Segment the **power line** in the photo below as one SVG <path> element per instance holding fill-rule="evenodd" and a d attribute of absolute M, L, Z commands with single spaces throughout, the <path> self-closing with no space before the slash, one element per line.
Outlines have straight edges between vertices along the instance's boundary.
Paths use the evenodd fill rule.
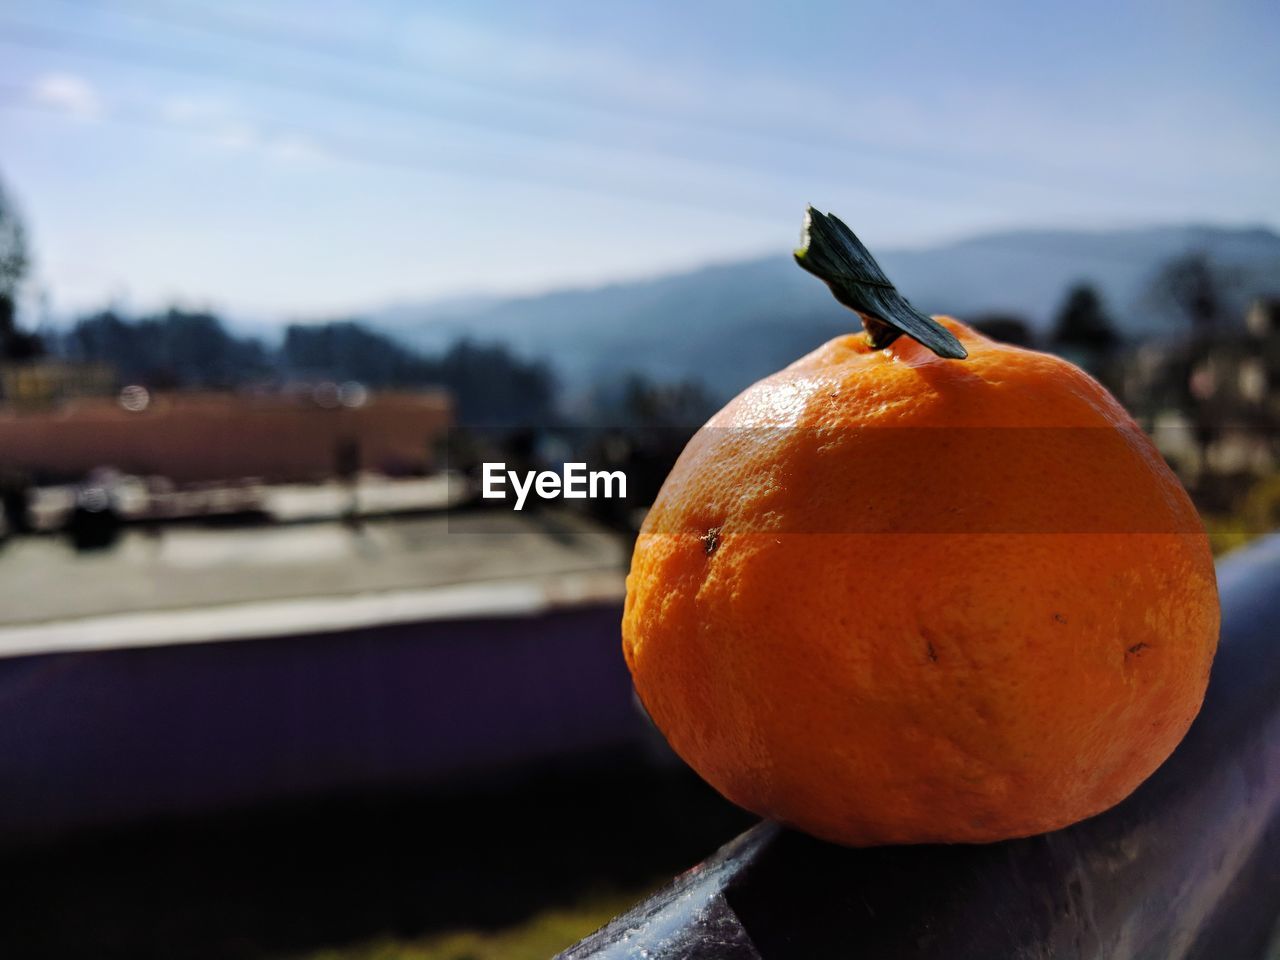
<path fill-rule="evenodd" d="M 261 64 L 241 59 L 214 63 L 207 57 L 193 57 L 188 53 L 176 55 L 157 49 L 154 45 L 5 20 L 0 20 L 0 43 L 103 60 L 136 68 L 165 70 L 202 79 L 224 82 L 232 79 L 218 69 L 234 64 L 238 72 L 234 80 L 318 99 L 343 101 L 360 106 L 371 106 L 438 122 L 489 131 L 495 127 L 443 112 L 432 112 L 418 100 L 382 91 L 374 93 L 353 85 L 303 81 L 262 68 Z M 520 136 L 561 142 L 565 139 L 524 130 Z"/>
<path fill-rule="evenodd" d="M 548 187 L 574 193 L 637 200 L 680 208 L 729 213 L 741 218 L 746 205 L 731 205 L 703 200 L 696 196 L 677 195 L 667 191 L 646 191 L 546 176 L 537 176 L 526 167 L 518 174 L 496 167 L 480 171 L 474 164 L 441 162 L 440 158 L 371 148 L 368 141 L 299 125 L 257 120 L 271 134 L 295 137 L 320 148 L 327 159 L 349 165 L 393 169 L 421 174 L 429 172 L 462 179 L 512 183 L 519 186 Z M 189 138 L 202 132 L 189 125 L 164 118 L 137 108 L 121 110 L 118 105 L 111 113 L 99 118 L 98 122 L 168 133 L 180 133 Z M 28 89 L 11 85 L 0 85 L 0 109 L 18 109 L 66 117 L 67 110 L 55 105 L 32 101 Z M 271 143 L 261 145 L 270 149 Z"/>
<path fill-rule="evenodd" d="M 383 73 L 401 73 L 416 80 L 441 81 L 489 96 L 496 96 L 509 101 L 531 102 L 560 109 L 565 108 L 584 110 L 615 120 L 619 112 L 616 105 L 601 106 L 595 103 L 544 96 L 526 89 L 514 94 L 509 88 L 429 71 L 417 65 L 389 66 L 383 51 L 347 43 L 303 41 L 295 32 L 277 29 L 247 28 L 243 19 L 229 18 L 219 12 L 203 9 L 198 15 L 191 7 L 176 8 L 166 6 L 161 14 L 154 5 L 148 10 L 138 10 L 136 4 L 127 9 L 116 8 L 108 11 L 114 15 L 130 17 L 206 35 L 290 50 L 309 56 L 322 56 L 345 63 L 374 68 Z M 78 0 L 54 0 L 70 6 L 93 9 L 93 4 Z M 670 125 L 670 118 L 648 115 L 644 118 Z"/>
<path fill-rule="evenodd" d="M 264 69 L 261 64 L 239 59 L 232 61 L 237 70 L 247 66 L 251 75 L 237 75 L 236 81 L 329 102 L 344 102 L 364 107 L 370 107 L 439 124 L 497 135 L 510 139 L 532 141 L 558 147 L 588 147 L 617 155 L 620 160 L 635 157 L 616 144 L 545 132 L 527 127 L 515 129 L 426 108 L 419 100 L 399 94 L 325 81 L 313 83 Z M 154 68 L 221 83 L 230 79 L 206 56 L 201 64 L 190 57 L 157 50 L 153 45 L 92 36 L 59 28 L 50 28 L 0 19 L 0 43 L 94 58 L 134 68 Z M 650 154 L 698 164 L 714 169 L 734 169 L 758 176 L 762 171 L 748 163 L 701 157 L 685 152 L 649 148 Z M 691 205 L 704 209 L 712 205 L 700 203 Z"/>
<path fill-rule="evenodd" d="M 584 145 L 633 157 L 613 139 L 548 132 L 526 123 L 519 128 L 428 105 L 421 98 L 403 93 L 403 83 L 389 90 L 346 79 L 336 82 L 313 71 L 314 80 L 302 80 L 260 60 L 174 53 L 151 44 L 10 20 L 0 20 L 0 43 L 105 60 L 134 68 L 167 70 L 212 81 L 246 83 L 332 103 L 343 102 L 484 133 L 568 147 Z M 823 154 L 846 165 L 851 156 L 874 156 L 898 166 L 993 183 L 1072 192 L 1063 182 L 1076 171 L 1069 165 L 1039 163 L 1044 176 L 1029 176 L 1020 169 L 994 169 L 986 158 L 960 163 L 955 156 L 941 153 L 913 154 L 875 144 L 836 138 L 813 138 L 807 131 L 792 138 L 703 117 L 686 125 L 667 116 L 640 116 L 643 122 L 678 130 L 711 131 L 788 148 L 790 171 L 799 176 L 831 178 L 835 171 L 813 164 Z M 237 39 L 374 69 L 388 77 L 438 80 L 517 103 L 532 103 L 548 109 L 587 111 L 615 123 L 628 123 L 626 110 L 544 97 L 524 91 L 517 95 L 494 85 L 464 81 L 372 60 L 367 52 L 348 44 L 307 42 L 284 30 L 257 31 L 227 16 L 174 15 L 171 7 L 167 15 L 112 8 L 111 12 L 211 36 Z M 644 153 L 714 168 L 734 169 L 758 176 L 773 174 L 750 162 L 740 150 L 709 156 L 650 141 L 641 148 Z M 1107 178 L 1126 190 L 1154 188 L 1147 178 L 1118 177 L 1109 172 Z M 81 0 L 57 0 L 74 7 L 90 7 Z M 234 78 L 225 73 L 229 66 L 238 72 Z"/>
<path fill-rule="evenodd" d="M 279 29 L 262 34 L 224 16 L 213 19 L 186 11 L 180 17 L 113 8 L 112 13 L 215 36 L 244 40 L 376 69 L 381 74 L 413 80 L 440 80 L 510 102 L 589 113 L 613 124 L 633 122 L 627 117 L 677 133 L 720 134 L 787 149 L 792 169 L 802 170 L 804 160 L 826 153 L 828 160 L 848 161 L 852 151 L 903 166 L 1007 184 L 1014 183 L 1042 187 L 1044 182 L 1009 172 L 993 172 L 987 162 L 959 163 L 955 157 L 932 153 L 907 153 L 872 141 L 816 135 L 810 130 L 781 134 L 702 115 L 685 123 L 666 114 L 639 114 L 632 108 L 568 101 L 520 91 L 519 95 L 496 85 L 482 84 L 400 66 L 394 67 L 343 44 L 314 44 Z M 229 63 L 250 70 L 250 82 L 308 96 L 353 103 L 484 131 L 560 144 L 586 143 L 597 148 L 615 149 L 615 140 L 549 134 L 529 127 L 519 130 L 428 109 L 419 99 L 404 96 L 398 89 L 373 91 L 348 82 L 335 85 L 323 79 L 315 83 L 301 82 L 261 63 L 239 57 L 212 64 L 215 71 Z M 132 66 L 156 66 L 207 79 L 228 80 L 226 76 L 192 68 L 189 57 L 176 57 L 151 45 L 125 41 L 133 48 L 121 54 L 118 39 L 11 21 L 2 25 L 24 37 L 22 45 L 122 62 Z M 644 151 L 672 159 L 759 173 L 758 166 L 743 161 L 740 149 L 713 159 L 649 140 Z M 70 6 L 87 7 L 81 0 L 57 0 Z M 85 49 L 74 44 L 105 45 L 108 49 Z M 11 40 L 0 32 L 0 43 Z M 685 135 L 677 142 L 688 143 Z"/>
<path fill-rule="evenodd" d="M 533 103 L 558 109 L 570 108 L 613 121 L 625 115 L 675 130 L 704 132 L 710 130 L 778 145 L 870 150 L 884 150 L 878 144 L 831 137 L 814 136 L 814 132 L 783 134 L 749 125 L 725 122 L 721 116 L 704 114 L 684 120 L 666 113 L 638 110 L 633 106 L 579 99 L 569 100 L 560 95 L 547 96 L 529 89 L 513 92 L 507 87 L 427 70 L 416 64 L 389 66 L 384 51 L 344 42 L 302 40 L 296 32 L 277 28 L 247 27 L 243 18 L 228 17 L 224 12 L 201 8 L 199 12 L 189 6 L 154 5 L 143 11 L 135 3 L 128 9 L 113 8 L 110 13 L 214 36 L 291 50 L 310 56 L 323 56 L 348 64 L 357 64 L 386 73 L 397 73 L 418 80 L 440 81 L 513 102 Z M 94 7 L 85 0 L 55 0 L 81 9 Z"/>
<path fill-rule="evenodd" d="M 887 147 L 871 138 L 830 135 L 831 125 L 823 123 L 822 129 L 765 130 L 753 124 L 727 121 L 722 115 L 704 112 L 687 119 L 660 112 L 636 110 L 634 105 L 602 104 L 597 101 L 549 97 L 525 88 L 516 93 L 500 85 L 431 72 L 416 64 L 389 66 L 383 51 L 346 40 L 338 41 L 328 38 L 303 40 L 295 30 L 264 26 L 260 19 L 251 27 L 245 19 L 205 5 L 141 4 L 136 1 L 127 8 L 112 8 L 109 13 L 213 36 L 291 50 L 310 56 L 325 56 L 348 65 L 353 63 L 418 80 L 439 80 L 512 102 L 534 103 L 555 109 L 572 109 L 614 121 L 626 116 L 675 131 L 711 132 L 763 144 L 786 147 L 795 169 L 800 159 L 821 151 L 845 162 L 854 151 L 858 157 L 870 156 L 923 171 L 940 172 L 1007 185 L 1057 188 L 1064 193 L 1072 192 L 1058 183 L 1073 171 L 1069 164 L 1038 161 L 1046 177 L 1034 178 L 1018 170 L 993 170 L 988 157 L 964 163 L 951 154 Z M 1108 179 L 1125 189 L 1147 189 L 1152 186 L 1146 177 L 1120 175 L 1108 171 Z M 650 151 L 675 158 L 707 162 L 704 158 L 666 149 L 654 150 L 650 143 Z M 753 171 L 754 166 L 719 157 L 715 164 Z M 54 0 L 81 9 L 93 7 L 92 0 Z"/>

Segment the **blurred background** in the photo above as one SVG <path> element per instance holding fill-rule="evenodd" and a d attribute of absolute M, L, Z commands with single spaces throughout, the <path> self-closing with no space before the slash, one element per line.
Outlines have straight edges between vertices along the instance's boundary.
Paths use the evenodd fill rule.
<path fill-rule="evenodd" d="M 1280 233 L 1279 9 L 1265 2 L 860 5 L 488 3 L 2 0 L 0 14 L 0 891 L 7 908 L 0 944 L 12 956 L 503 958 L 550 956 L 736 834 L 750 820 L 710 793 L 668 753 L 631 697 L 617 630 L 633 532 L 687 435 L 728 397 L 857 322 L 789 258 L 807 201 L 847 219 L 916 306 L 961 317 L 999 339 L 1061 354 L 1091 370 L 1132 410 L 1188 487 L 1220 552 L 1280 525 Z M 627 500 L 537 504 L 519 514 L 477 499 L 477 464 L 500 459 L 521 470 L 579 460 L 627 471 Z"/>

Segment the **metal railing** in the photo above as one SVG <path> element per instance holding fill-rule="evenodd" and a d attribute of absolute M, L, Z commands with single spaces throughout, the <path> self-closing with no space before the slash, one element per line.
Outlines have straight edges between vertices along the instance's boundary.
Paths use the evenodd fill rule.
<path fill-rule="evenodd" d="M 738 960 L 847 957 L 988 960 L 995 958 L 1095 958 L 1099 960 L 1248 960 L 1280 954 L 1280 537 L 1275 534 L 1219 563 L 1223 618 L 1221 644 L 1202 712 L 1173 756 L 1127 800 L 1104 814 L 1054 833 L 996 844 L 848 849 L 833 846 L 766 823 L 753 828 L 659 892 L 561 955 L 564 960 L 707 958 Z"/>

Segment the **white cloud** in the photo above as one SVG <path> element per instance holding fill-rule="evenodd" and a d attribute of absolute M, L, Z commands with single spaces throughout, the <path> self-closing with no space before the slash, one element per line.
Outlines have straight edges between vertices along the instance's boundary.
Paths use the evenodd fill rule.
<path fill-rule="evenodd" d="M 30 93 L 33 102 L 56 109 L 83 120 L 97 120 L 103 115 L 103 104 L 95 88 L 83 78 L 70 73 L 54 73 L 41 76 L 33 82 Z"/>
<path fill-rule="evenodd" d="M 304 136 L 293 134 L 286 134 L 275 137 L 267 145 L 267 149 L 270 155 L 278 160 L 289 161 L 307 161 L 327 159 L 330 154 L 321 145 Z"/>
<path fill-rule="evenodd" d="M 259 148 L 264 140 L 256 126 L 245 119 L 234 103 L 219 97 L 195 94 L 174 94 L 161 99 L 154 107 L 158 117 L 167 124 L 186 129 L 201 140 L 223 150 L 238 151 Z"/>
<path fill-rule="evenodd" d="M 227 101 L 219 97 L 192 95 L 173 95 L 165 98 L 160 102 L 159 113 L 166 121 L 177 124 L 195 124 L 227 119 L 235 114 L 233 106 Z"/>
<path fill-rule="evenodd" d="M 208 131 L 208 139 L 216 146 L 223 149 L 235 151 L 259 148 L 262 142 L 261 137 L 256 129 L 252 125 L 237 121 L 228 121 L 216 125 Z"/>
<path fill-rule="evenodd" d="M 158 105 L 158 114 L 167 123 L 185 128 L 205 142 L 218 149 L 231 152 L 254 151 L 274 160 L 287 161 L 305 161 L 324 158 L 328 155 L 322 146 L 306 136 L 292 133 L 274 133 L 270 128 L 254 123 L 234 102 L 221 97 L 193 94 L 175 94 L 162 99 Z"/>

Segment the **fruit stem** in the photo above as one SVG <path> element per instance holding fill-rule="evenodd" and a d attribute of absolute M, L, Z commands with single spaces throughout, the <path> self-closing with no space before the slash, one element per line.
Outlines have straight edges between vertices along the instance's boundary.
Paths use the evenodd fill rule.
<path fill-rule="evenodd" d="M 833 214 L 823 214 L 811 206 L 807 206 L 800 247 L 793 254 L 801 267 L 825 282 L 838 302 L 858 313 L 865 328 L 869 344 L 875 349 L 883 349 L 904 333 L 945 359 L 965 359 L 968 353 L 957 338 L 937 321 L 915 309 L 897 290 L 853 231 Z"/>

